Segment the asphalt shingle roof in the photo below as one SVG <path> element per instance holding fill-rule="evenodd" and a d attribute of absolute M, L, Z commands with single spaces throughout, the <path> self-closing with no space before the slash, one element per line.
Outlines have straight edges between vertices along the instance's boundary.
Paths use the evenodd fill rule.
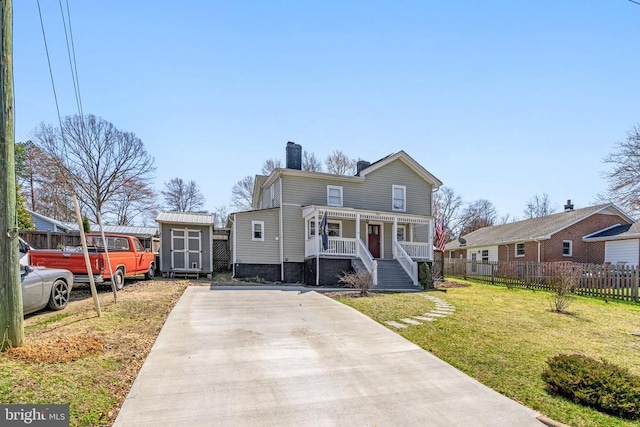
<path fill-rule="evenodd" d="M 570 225 L 598 212 L 604 211 L 610 208 L 618 212 L 620 211 L 611 204 L 603 204 L 582 208 L 567 212 L 562 212 L 542 217 L 519 221 L 511 223 L 482 228 L 461 237 L 467 242 L 463 247 L 458 241 L 449 242 L 446 246 L 447 251 L 459 248 L 484 246 L 533 240 L 539 238 L 543 238 L 564 229 Z"/>

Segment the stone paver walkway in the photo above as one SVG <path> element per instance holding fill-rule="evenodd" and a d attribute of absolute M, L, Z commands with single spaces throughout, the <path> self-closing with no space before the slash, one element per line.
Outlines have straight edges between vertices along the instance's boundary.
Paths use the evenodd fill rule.
<path fill-rule="evenodd" d="M 434 302 L 435 304 L 435 308 L 428 312 L 421 315 L 412 316 L 412 318 L 404 318 L 397 321 L 385 321 L 386 324 L 398 329 L 403 329 L 410 325 L 419 325 L 425 322 L 432 322 L 436 320 L 450 315 L 454 313 L 455 307 L 439 297 L 421 294 L 424 297 Z"/>

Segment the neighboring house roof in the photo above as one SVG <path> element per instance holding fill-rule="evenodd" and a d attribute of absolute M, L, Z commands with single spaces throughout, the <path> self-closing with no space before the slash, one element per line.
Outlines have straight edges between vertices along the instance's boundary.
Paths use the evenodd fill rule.
<path fill-rule="evenodd" d="M 640 238 L 640 223 L 631 224 L 618 225 L 611 227 L 609 227 L 591 234 L 584 237 L 582 241 L 602 241 L 613 240 L 636 239 Z"/>
<path fill-rule="evenodd" d="M 443 184 L 440 180 L 430 173 L 403 150 L 398 152 L 391 154 L 373 163 L 359 173 L 361 174 L 354 176 L 344 175 L 340 175 L 323 172 L 302 171 L 297 169 L 281 168 L 274 169 L 270 175 L 263 181 L 257 179 L 262 175 L 257 175 L 254 185 L 254 203 L 256 200 L 256 189 L 262 186 L 267 186 L 271 184 L 281 175 L 293 175 L 323 178 L 344 181 L 356 181 L 363 182 L 366 175 L 396 160 L 400 160 L 425 180 L 431 184 L 434 190 Z"/>
<path fill-rule="evenodd" d="M 550 239 L 552 235 L 578 222 L 598 213 L 605 213 L 619 215 L 622 221 L 633 223 L 632 219 L 612 204 L 602 204 L 536 218 L 482 228 L 461 237 L 467 242 L 463 245 L 458 241 L 449 242 L 446 246 L 446 250 L 463 249 L 471 247 L 488 246 L 514 243 L 528 241 Z"/>
<path fill-rule="evenodd" d="M 64 232 L 70 231 L 73 228 L 69 227 L 69 224 L 62 222 L 27 209 L 27 212 L 33 216 L 31 217 L 36 217 L 42 220 L 54 225 L 57 228 Z"/>
<path fill-rule="evenodd" d="M 209 226 L 214 224 L 214 216 L 211 214 L 184 212 L 160 212 L 155 220 L 159 223 L 170 223 L 192 225 L 205 225 Z"/>
<path fill-rule="evenodd" d="M 103 225 L 103 230 L 105 233 L 130 235 L 140 237 L 150 237 L 157 236 L 159 232 L 158 227 L 129 226 L 119 225 Z M 99 225 L 91 223 L 90 228 L 92 233 L 98 233 L 100 229 Z M 74 223 L 66 223 L 69 227 L 69 231 L 78 231 L 78 225 Z"/>

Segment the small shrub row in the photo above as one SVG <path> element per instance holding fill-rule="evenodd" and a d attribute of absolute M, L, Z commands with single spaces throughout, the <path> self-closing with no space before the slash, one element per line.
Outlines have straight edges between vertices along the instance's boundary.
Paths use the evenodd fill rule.
<path fill-rule="evenodd" d="M 547 359 L 549 367 L 543 371 L 542 378 L 547 384 L 548 390 L 563 395 L 576 402 L 587 405 L 611 414 L 625 418 L 634 419 L 640 418 L 640 377 L 631 374 L 628 370 L 605 361 L 600 361 L 578 354 L 562 354 Z"/>

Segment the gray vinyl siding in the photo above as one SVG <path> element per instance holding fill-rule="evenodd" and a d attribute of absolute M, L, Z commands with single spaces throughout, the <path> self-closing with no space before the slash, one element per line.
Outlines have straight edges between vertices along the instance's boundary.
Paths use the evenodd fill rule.
<path fill-rule="evenodd" d="M 284 258 L 284 262 L 303 262 L 305 251 L 305 226 L 301 207 L 296 206 L 282 205 L 283 219 L 283 228 Z"/>
<path fill-rule="evenodd" d="M 384 229 L 383 233 L 384 249 L 384 253 L 382 257 L 385 259 L 393 259 L 392 246 L 393 242 L 392 238 L 393 230 L 393 223 L 384 223 L 383 227 Z"/>
<path fill-rule="evenodd" d="M 39 231 L 49 231 L 54 232 L 58 231 L 55 225 L 48 221 L 46 221 L 33 215 L 32 217 L 32 221 L 35 228 Z"/>
<path fill-rule="evenodd" d="M 280 264 L 279 227 L 279 209 L 268 209 L 248 212 L 244 212 L 236 214 L 236 220 L 235 229 L 236 235 L 235 240 L 236 263 L 253 264 Z M 252 221 L 264 221 L 264 241 L 256 241 L 252 240 Z"/>
<path fill-rule="evenodd" d="M 213 266 L 211 265 L 212 243 L 212 237 L 210 227 L 192 224 L 186 225 L 182 224 L 160 223 L 160 249 L 162 256 L 160 271 L 165 272 L 171 271 L 171 249 L 172 245 L 171 238 L 171 229 L 184 229 L 201 231 L 201 240 L 200 244 L 201 254 L 201 273 L 209 273 L 213 272 Z"/>
<path fill-rule="evenodd" d="M 274 207 L 279 207 L 280 205 L 280 196 L 281 198 L 280 189 L 280 180 L 277 180 L 273 185 L 272 187 L 274 192 Z"/>
<path fill-rule="evenodd" d="M 283 175 L 283 183 L 284 203 L 293 203 L 303 206 L 314 205 L 327 206 L 327 185 L 343 186 L 343 206 L 360 209 L 392 212 L 392 185 L 406 185 L 406 213 L 420 215 L 431 215 L 431 198 L 432 186 L 423 179 L 400 160 L 396 160 L 380 169 L 367 174 L 364 181 L 358 181 L 347 178 L 343 181 L 328 179 L 321 176 L 307 177 L 287 175 Z"/>
<path fill-rule="evenodd" d="M 414 225 L 413 234 L 413 241 L 418 242 L 426 242 L 429 240 L 427 240 L 429 236 L 429 225 L 423 224 L 416 224 Z"/>

